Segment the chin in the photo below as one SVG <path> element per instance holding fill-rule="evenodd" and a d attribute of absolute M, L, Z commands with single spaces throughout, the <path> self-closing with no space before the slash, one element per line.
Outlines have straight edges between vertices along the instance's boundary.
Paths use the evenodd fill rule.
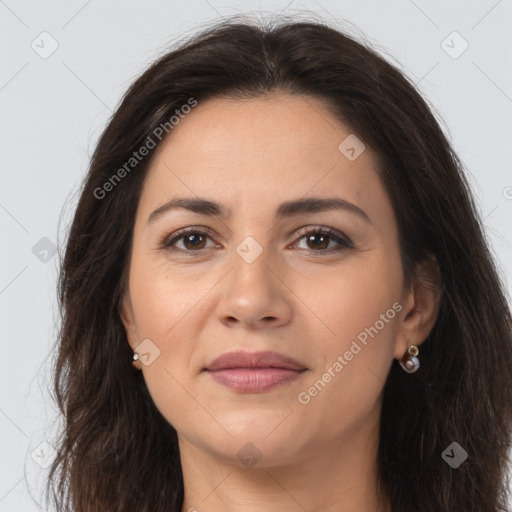
<path fill-rule="evenodd" d="M 236 422 L 225 423 L 227 429 L 233 437 L 224 435 L 220 438 L 203 440 L 209 442 L 210 450 L 216 451 L 219 456 L 227 457 L 237 464 L 248 465 L 247 458 L 259 467 L 273 467 L 297 461 L 301 447 L 307 445 L 307 436 L 303 430 L 290 424 L 285 424 L 287 420 L 281 423 L 275 422 L 271 423 L 252 414 L 250 418 L 238 418 Z"/>

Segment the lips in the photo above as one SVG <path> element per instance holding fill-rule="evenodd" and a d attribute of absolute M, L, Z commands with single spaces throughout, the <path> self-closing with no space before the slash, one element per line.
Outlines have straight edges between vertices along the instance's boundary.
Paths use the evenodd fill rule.
<path fill-rule="evenodd" d="M 252 352 L 236 351 L 224 354 L 219 357 L 209 364 L 202 370 L 216 382 L 235 391 L 242 393 L 260 393 L 296 380 L 309 369 L 294 359 L 278 353 L 269 351 L 263 352 Z"/>
<path fill-rule="evenodd" d="M 280 353 L 270 351 L 258 352 L 232 351 L 224 354 L 217 358 L 206 367 L 205 370 L 214 372 L 215 371 L 239 368 L 278 368 L 299 371 L 307 369 L 306 367 L 295 360 Z"/>

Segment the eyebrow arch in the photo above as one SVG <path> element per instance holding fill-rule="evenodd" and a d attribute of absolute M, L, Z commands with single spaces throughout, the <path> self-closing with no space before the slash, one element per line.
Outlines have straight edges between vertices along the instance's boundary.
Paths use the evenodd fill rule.
<path fill-rule="evenodd" d="M 367 214 L 356 205 L 346 200 L 337 197 L 323 198 L 310 197 L 290 201 L 280 204 L 276 211 L 275 216 L 276 220 L 303 214 L 310 214 L 327 211 L 340 210 L 355 214 L 368 223 L 373 224 Z M 231 216 L 231 210 L 214 201 L 203 198 L 176 198 L 161 206 L 152 212 L 147 219 L 147 223 L 152 223 L 169 211 L 178 208 L 183 208 L 199 214 L 227 218 Z"/>

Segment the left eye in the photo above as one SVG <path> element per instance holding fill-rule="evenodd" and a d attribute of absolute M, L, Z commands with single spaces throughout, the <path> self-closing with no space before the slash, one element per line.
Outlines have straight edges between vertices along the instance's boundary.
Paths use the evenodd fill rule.
<path fill-rule="evenodd" d="M 305 249 L 314 252 L 327 252 L 340 251 L 344 249 L 353 247 L 352 243 L 348 238 L 333 230 L 326 228 L 310 228 L 299 233 L 298 241 L 305 239 L 307 244 L 312 244 L 313 249 Z M 200 252 L 205 249 L 205 242 L 207 238 L 212 238 L 211 232 L 190 228 L 178 231 L 169 238 L 163 240 L 161 244 L 161 248 L 171 252 Z M 333 240 L 338 245 L 333 248 L 327 248 Z M 183 241 L 183 248 L 176 247 L 176 243 Z"/>
<path fill-rule="evenodd" d="M 303 232 L 299 238 L 299 240 L 305 239 L 307 244 L 313 243 L 314 252 L 325 252 L 340 251 L 353 246 L 351 241 L 346 237 L 333 230 L 324 228 L 319 229 L 317 228 L 310 229 L 305 232 Z M 318 249 L 327 249 L 331 241 L 333 241 L 338 245 L 333 248 L 332 247 L 328 250 L 324 250 L 318 251 Z"/>

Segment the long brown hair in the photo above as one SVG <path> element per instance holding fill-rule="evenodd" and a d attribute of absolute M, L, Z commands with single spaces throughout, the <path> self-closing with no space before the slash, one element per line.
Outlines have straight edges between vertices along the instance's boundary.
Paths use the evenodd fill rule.
<path fill-rule="evenodd" d="M 394 512 L 493 512 L 507 506 L 508 494 L 507 466 L 512 432 L 512 319 L 498 271 L 486 243 L 483 227 L 462 165 L 425 100 L 411 81 L 369 45 L 322 21 L 263 22 L 235 17 L 207 27 L 158 59 L 131 86 L 99 139 L 82 187 L 61 264 L 58 293 L 62 319 L 55 362 L 54 395 L 65 422 L 55 445 L 57 456 L 48 475 L 48 497 L 61 509 L 83 512 L 181 512 L 184 490 L 176 432 L 155 407 L 141 374 L 131 368 L 131 353 L 119 314 L 119 306 L 126 280 L 135 215 L 142 186 L 155 151 L 127 167 L 134 152 L 148 143 L 148 136 L 159 146 L 158 130 L 192 97 L 198 102 L 214 97 L 249 98 L 278 91 L 313 96 L 326 102 L 334 114 L 377 154 L 379 175 L 392 203 L 399 227 L 401 255 L 407 281 L 418 278 L 420 265 L 434 255 L 438 263 L 442 282 L 438 320 L 421 349 L 421 370 L 407 375 L 394 360 L 384 388 L 377 467 Z M 469 454 L 467 460 L 455 469 L 443 460 L 442 452 L 455 441 Z"/>

